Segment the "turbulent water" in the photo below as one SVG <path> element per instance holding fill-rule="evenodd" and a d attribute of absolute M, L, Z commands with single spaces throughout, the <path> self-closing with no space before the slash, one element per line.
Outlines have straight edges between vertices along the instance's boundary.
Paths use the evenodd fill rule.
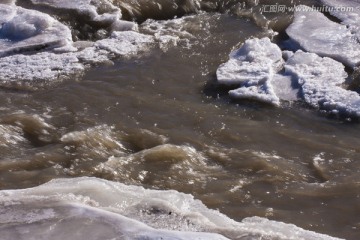
<path fill-rule="evenodd" d="M 216 72 L 219 66 L 229 60 L 229 53 L 240 47 L 247 39 L 268 37 L 280 46 L 286 46 L 289 37 L 284 30 L 293 22 L 292 12 L 260 13 L 269 4 L 288 5 L 301 4 L 320 6 L 321 1 L 281 1 L 277 0 L 265 1 L 187 1 L 146 1 L 96 1 L 96 14 L 85 4 L 81 11 L 64 6 L 57 7 L 34 0 L 17 0 L 16 5 L 52 16 L 54 21 L 72 31 L 54 31 L 62 46 L 53 53 L 53 41 L 24 47 L 19 39 L 6 32 L 19 30 L 27 34 L 35 34 L 12 26 L 11 30 L 0 29 L 0 72 L 1 83 L 0 98 L 0 189 L 0 233 L 7 239 L 15 239 L 15 232 L 24 239 L 40 239 L 38 227 L 46 231 L 55 226 L 55 220 L 62 216 L 77 215 L 63 224 L 61 230 L 50 232 L 53 239 L 62 239 L 67 230 L 74 239 L 72 224 L 84 223 L 83 231 L 90 231 L 92 223 L 97 226 L 98 239 L 121 238 L 117 232 L 101 235 L 108 231 L 103 222 L 120 225 L 124 236 L 130 232 L 127 220 L 117 218 L 111 214 L 117 213 L 161 230 L 151 230 L 139 223 L 138 231 L 148 232 L 149 236 L 139 236 L 135 239 L 164 236 L 177 239 L 170 230 L 217 233 L 213 239 L 222 239 L 220 235 L 234 239 L 321 239 L 324 235 L 311 235 L 307 230 L 335 237 L 355 240 L 360 238 L 360 161 L 359 142 L 360 126 L 357 118 L 330 114 L 302 101 L 282 101 L 278 107 L 256 101 L 230 98 L 228 92 L 231 87 L 217 84 Z M 111 40 L 126 39 L 111 32 L 115 30 L 137 30 L 142 35 L 124 46 L 132 51 L 124 52 L 115 45 L 107 45 Z M 151 191 L 139 194 L 137 208 L 127 206 L 142 188 L 117 184 L 134 185 L 156 190 L 168 203 L 161 202 L 165 210 L 148 207 L 160 200 L 150 200 Z M 20 76 L 10 67 L 34 59 L 34 52 L 43 51 L 34 62 L 42 62 L 40 68 L 50 68 L 33 78 L 33 74 L 38 69 L 25 70 Z M 347 88 L 358 90 L 357 69 L 347 66 Z M 66 41 L 73 41 L 79 50 L 97 44 L 91 55 L 75 55 Z M 191 203 L 190 196 L 172 192 L 173 197 L 167 197 L 165 190 L 174 190 L 192 195 L 206 205 Z M 178 217 L 163 225 L 161 211 L 176 212 Z M 8 191 L 35 187 L 57 178 L 67 178 L 33 190 Z M 107 192 L 115 188 L 114 194 L 131 194 L 119 200 Z M 181 239 L 203 238 L 210 239 L 210 235 L 197 236 L 185 235 Z M 338 24 L 342 17 L 335 18 L 328 12 L 325 16 Z M 182 208 L 175 203 L 178 198 L 190 205 Z M 246 217 L 263 217 L 239 224 Z M 66 59 L 58 60 L 56 54 L 67 54 Z M 292 225 L 276 225 L 278 221 L 298 226 L 295 230 Z M 85 203 L 91 207 L 79 207 L 75 202 Z M 50 34 L 47 30 L 39 30 L 36 34 Z M 12 7 L 13 1 L 0 1 Z M 41 29 L 47 22 L 39 19 Z M 217 209 L 221 213 L 210 213 L 210 209 Z M 137 23 L 115 21 L 116 18 Z M 271 224 L 263 223 L 267 219 L 274 220 Z M 200 215 L 190 217 L 192 210 Z M 43 220 L 52 219 L 54 226 Z M 47 67 L 49 61 L 54 61 L 54 65 Z M 44 209 L 37 201 L 43 201 Z M 2 36 L 12 40 L 1 40 Z"/>

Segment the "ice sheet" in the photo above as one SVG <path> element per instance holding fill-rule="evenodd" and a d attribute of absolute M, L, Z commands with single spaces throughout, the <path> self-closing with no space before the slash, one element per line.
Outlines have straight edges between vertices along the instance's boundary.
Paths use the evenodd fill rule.
<path fill-rule="evenodd" d="M 341 62 L 350 67 L 354 67 L 360 64 L 360 46 L 355 35 L 354 36 L 346 26 L 337 23 L 330 20 L 320 12 L 314 11 L 309 7 L 301 5 L 299 8 L 300 10 L 295 12 L 295 17 L 293 23 L 287 28 L 286 32 L 293 41 L 306 51 L 315 53 L 323 57 L 329 57 Z"/>

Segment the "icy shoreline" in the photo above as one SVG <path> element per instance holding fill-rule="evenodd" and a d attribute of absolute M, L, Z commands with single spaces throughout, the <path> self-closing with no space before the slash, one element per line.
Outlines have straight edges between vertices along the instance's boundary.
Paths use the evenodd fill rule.
<path fill-rule="evenodd" d="M 63 179 L 53 180 L 43 185 L 33 188 L 21 190 L 8 190 L 0 191 L 0 203 L 3 207 L 0 213 L 0 231 L 4 240 L 11 239 L 28 239 L 29 235 L 38 239 L 98 239 L 102 238 L 129 239 L 239 239 L 247 238 L 256 239 L 282 239 L 333 240 L 338 239 L 326 235 L 304 230 L 293 225 L 269 220 L 257 217 L 247 218 L 240 222 L 235 222 L 217 211 L 209 209 L 193 196 L 175 191 L 148 190 L 137 186 L 129 186 L 122 184 L 94 178 L 81 177 L 83 178 Z"/>

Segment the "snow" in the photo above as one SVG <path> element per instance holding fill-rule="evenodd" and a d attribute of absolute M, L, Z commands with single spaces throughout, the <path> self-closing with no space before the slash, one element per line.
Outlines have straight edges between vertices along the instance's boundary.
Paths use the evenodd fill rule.
<path fill-rule="evenodd" d="M 271 42 L 269 38 L 265 38 L 259 39 L 255 38 L 246 41 L 241 48 L 231 53 L 229 61 L 221 65 L 217 70 L 217 80 L 219 84 L 232 86 L 237 85 L 240 87 L 229 92 L 230 97 L 238 99 L 254 99 L 275 105 L 279 105 L 280 101 L 274 92 L 272 84 L 274 76 L 281 68 L 283 64 L 282 53 L 279 47 Z"/>
<path fill-rule="evenodd" d="M 294 76 L 297 80 L 302 90 L 304 100 L 312 106 L 336 114 L 341 114 L 350 117 L 360 117 L 360 97 L 358 93 L 344 89 L 340 86 L 345 82 L 347 75 L 342 64 L 332 59 L 325 57 L 320 57 L 313 53 L 306 53 L 302 51 L 298 51 L 285 63 L 285 72 Z"/>
<path fill-rule="evenodd" d="M 241 222 L 235 222 L 217 211 L 209 209 L 202 203 L 191 195 L 185 194 L 172 190 L 150 190 L 137 186 L 131 186 L 94 178 L 82 177 L 84 178 L 61 179 L 53 180 L 46 184 L 33 188 L 21 190 L 8 190 L 0 191 L 0 203 L 3 207 L 0 212 L 0 218 L 2 239 L 26 239 L 30 237 L 38 239 L 116 239 L 120 236 L 125 239 L 235 239 L 239 237 L 255 239 L 282 239 L 333 240 L 337 239 L 326 235 L 304 230 L 293 225 L 268 220 L 263 218 L 255 217 L 245 219 Z"/>
<path fill-rule="evenodd" d="M 341 62 L 350 67 L 354 67 L 360 64 L 360 46 L 357 41 L 357 39 L 346 26 L 333 22 L 321 13 L 313 10 L 309 7 L 305 6 L 300 6 L 301 11 L 296 11 L 294 21 L 286 30 L 287 33 L 293 42 L 297 44 L 304 50 L 308 52 L 312 52 L 324 57 L 324 56 L 329 57 Z"/>

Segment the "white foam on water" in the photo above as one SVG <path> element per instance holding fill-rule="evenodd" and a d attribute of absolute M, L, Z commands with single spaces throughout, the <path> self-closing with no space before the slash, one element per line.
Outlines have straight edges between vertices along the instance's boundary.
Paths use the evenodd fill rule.
<path fill-rule="evenodd" d="M 1 124 L 0 127 L 0 147 L 4 147 L 8 148 L 12 147 L 12 148 L 16 147 L 17 149 L 19 143 L 25 142 L 27 141 L 21 128 L 16 126 L 6 125 Z"/>
<path fill-rule="evenodd" d="M 306 51 L 315 53 L 321 56 L 329 57 L 341 62 L 350 67 L 354 67 L 360 64 L 360 46 L 355 35 L 353 35 L 349 29 L 344 25 L 333 22 L 321 13 L 313 10 L 309 7 L 301 5 L 299 8 L 300 10 L 295 12 L 295 17 L 293 23 L 285 30 L 291 39 L 293 41 Z"/>
<path fill-rule="evenodd" d="M 114 127 L 105 125 L 102 125 L 91 128 L 89 128 L 83 131 L 78 131 L 70 132 L 64 135 L 60 139 L 61 143 L 67 146 L 73 146 L 77 148 L 77 152 L 81 152 L 85 153 L 90 156 L 89 158 L 97 156 L 101 156 L 105 158 L 109 156 L 115 156 L 123 155 L 126 149 L 121 142 L 119 138 L 114 130 Z"/>
<path fill-rule="evenodd" d="M 340 86 L 345 82 L 347 75 L 342 64 L 332 59 L 325 57 L 320 57 L 313 53 L 306 53 L 302 51 L 298 51 L 285 63 L 285 72 L 296 77 L 297 80 L 302 90 L 304 100 L 313 107 L 319 108 L 336 114 L 340 113 L 352 117 L 360 117 L 360 97 L 358 93 L 344 89 Z"/>
<path fill-rule="evenodd" d="M 145 149 L 135 153 L 117 157 L 112 156 L 105 162 L 98 165 L 94 170 L 100 174 L 104 174 L 112 179 L 123 182 L 124 181 L 136 184 L 142 184 L 155 185 L 160 184 L 165 185 L 169 188 L 172 188 L 179 184 L 186 186 L 192 186 L 195 184 L 205 184 L 211 179 L 212 175 L 221 171 L 221 167 L 213 164 L 209 164 L 207 158 L 199 151 L 192 147 L 183 145 L 163 144 L 147 149 Z"/>
<path fill-rule="evenodd" d="M 155 39 L 159 42 L 160 48 L 165 51 L 171 47 L 176 46 L 181 43 L 188 47 L 190 46 L 190 41 L 196 39 L 196 37 L 187 31 L 187 23 L 192 21 L 195 18 L 199 18 L 201 14 L 193 16 L 186 16 L 179 18 L 167 20 L 160 20 L 156 21 L 156 20 L 149 19 L 140 25 L 140 30 L 145 33 L 153 35 Z"/>
<path fill-rule="evenodd" d="M 131 186 L 99 179 L 83 177 L 81 178 L 53 180 L 46 184 L 33 188 L 21 190 L 8 190 L 0 191 L 0 229 L 3 239 L 88 239 L 211 239 L 280 239 L 335 240 L 336 238 L 301 229 L 293 225 L 268 220 L 263 218 L 255 217 L 245 219 L 241 222 L 235 222 L 217 211 L 209 209 L 198 200 L 196 200 L 190 195 L 171 190 L 166 191 L 145 189 L 137 186 Z"/>
<path fill-rule="evenodd" d="M 113 32 L 110 38 L 105 39 L 97 41 L 95 44 L 96 47 L 107 51 L 111 54 L 114 54 L 118 56 L 123 56 L 134 55 L 142 51 L 147 50 L 145 49 L 155 42 L 152 36 L 142 34 L 132 31 L 126 31 L 124 32 Z"/>
<path fill-rule="evenodd" d="M 230 97 L 238 99 L 254 99 L 275 105 L 280 105 L 280 99 L 276 95 L 273 88 L 273 83 L 274 75 L 281 69 L 283 64 L 282 53 L 279 47 L 271 42 L 269 38 L 264 38 L 260 39 L 254 38 L 246 41 L 241 48 L 231 53 L 229 61 L 219 66 L 216 73 L 218 83 L 225 85 L 239 85 L 240 87 L 229 92 Z"/>

